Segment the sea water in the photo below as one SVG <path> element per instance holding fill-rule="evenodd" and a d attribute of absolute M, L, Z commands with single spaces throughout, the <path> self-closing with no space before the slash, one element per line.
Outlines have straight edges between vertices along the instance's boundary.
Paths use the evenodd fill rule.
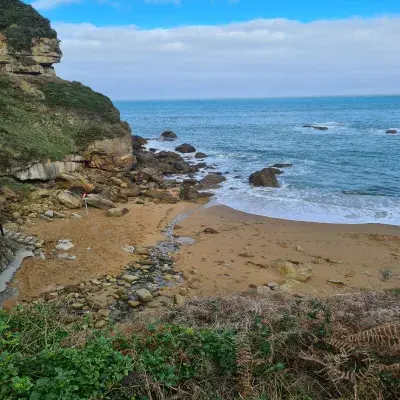
<path fill-rule="evenodd" d="M 206 163 L 215 165 L 219 171 L 226 173 L 227 180 L 221 189 L 216 191 L 216 202 L 253 214 L 294 220 L 336 223 L 379 223 L 400 225 L 400 133 L 393 135 L 384 132 L 391 127 L 400 130 L 400 96 L 384 97 L 347 97 L 238 100 L 138 101 L 115 102 L 121 113 L 121 117 L 129 123 L 134 133 L 147 138 L 156 139 L 164 130 L 173 130 L 178 136 L 178 140 L 173 142 L 150 141 L 149 147 L 172 150 L 179 144 L 187 142 L 209 155 Z M 292 167 L 284 169 L 284 174 L 277 176 L 282 188 L 255 188 L 249 185 L 248 178 L 251 173 L 276 163 L 292 163 Z M 306 124 L 325 125 L 329 130 L 321 131 L 302 127 Z"/>

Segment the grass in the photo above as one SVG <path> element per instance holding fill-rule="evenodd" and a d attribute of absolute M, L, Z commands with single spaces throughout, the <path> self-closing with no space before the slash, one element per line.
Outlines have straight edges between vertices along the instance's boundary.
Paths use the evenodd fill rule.
<path fill-rule="evenodd" d="M 61 160 L 68 154 L 79 151 L 89 145 L 93 140 L 118 137 L 129 134 L 129 128 L 120 121 L 118 111 L 107 97 L 94 91 L 87 87 L 76 82 L 68 82 L 57 78 L 13 76 L 0 72 L 0 172 L 8 169 L 12 166 L 25 165 L 35 161 Z"/>
<path fill-rule="evenodd" d="M 30 52 L 32 45 L 32 39 L 40 37 L 52 38 L 57 39 L 57 33 L 51 28 L 49 20 L 41 16 L 33 7 L 18 0 L 0 0 L 0 32 L 4 34 L 7 38 L 8 45 L 14 52 Z"/>
<path fill-rule="evenodd" d="M 393 309 L 398 300 L 390 292 L 383 294 L 363 294 L 333 298 L 325 302 L 276 296 L 263 300 L 241 297 L 195 300 L 180 309 L 153 320 L 136 318 L 115 330 L 95 331 L 90 317 L 82 317 L 73 322 L 62 302 L 53 302 L 25 309 L 20 307 L 0 314 L 0 399 L 110 399 L 114 400 L 187 399 L 317 400 L 321 399 L 398 399 L 400 394 L 399 368 L 399 318 L 382 313 L 375 325 L 367 326 L 374 310 Z M 357 318 L 348 319 L 358 309 Z M 384 324 L 386 317 L 392 324 Z"/>

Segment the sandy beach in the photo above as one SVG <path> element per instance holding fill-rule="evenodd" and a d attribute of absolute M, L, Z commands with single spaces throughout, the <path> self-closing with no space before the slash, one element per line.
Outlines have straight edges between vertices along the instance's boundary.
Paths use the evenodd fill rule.
<path fill-rule="evenodd" d="M 399 287 L 400 281 L 400 227 L 374 224 L 354 225 L 323 224 L 272 219 L 243 213 L 224 206 L 215 206 L 208 208 L 199 208 L 176 229 L 176 235 L 193 237 L 196 241 L 195 245 L 183 246 L 176 257 L 177 269 L 183 271 L 189 280 L 192 295 L 202 296 L 213 295 L 226 295 L 248 290 L 251 285 L 264 285 L 269 282 L 284 283 L 286 279 L 270 265 L 278 259 L 308 263 L 315 270 L 315 275 L 307 282 L 315 291 L 315 295 L 325 297 L 335 293 L 345 292 L 358 289 L 371 290 Z M 216 233 L 204 233 L 205 228 L 212 228 Z M 329 279 L 338 283 L 327 283 Z"/>
<path fill-rule="evenodd" d="M 22 301 L 30 300 L 45 292 L 53 291 L 59 285 L 65 286 L 79 283 L 85 280 L 99 278 L 106 275 L 116 275 L 123 271 L 123 266 L 136 259 L 135 256 L 122 250 L 123 246 L 149 246 L 154 245 L 163 238 L 162 230 L 173 217 L 189 209 L 194 206 L 187 203 L 179 203 L 175 205 L 150 203 L 143 205 L 131 203 L 122 205 L 130 211 L 122 218 L 111 218 L 106 216 L 104 211 L 91 208 L 87 217 L 83 209 L 78 213 L 83 217 L 78 219 L 70 218 L 50 222 L 38 220 L 36 224 L 29 228 L 29 233 L 38 236 L 46 241 L 45 254 L 46 259 L 42 260 L 38 257 L 25 260 L 23 266 L 16 274 L 12 285 L 18 288 L 18 295 L 5 304 L 9 305 L 17 300 Z M 69 239 L 76 246 L 67 252 L 71 255 L 76 255 L 76 260 L 67 260 L 58 258 L 57 253 L 64 253 L 54 250 L 59 239 Z"/>

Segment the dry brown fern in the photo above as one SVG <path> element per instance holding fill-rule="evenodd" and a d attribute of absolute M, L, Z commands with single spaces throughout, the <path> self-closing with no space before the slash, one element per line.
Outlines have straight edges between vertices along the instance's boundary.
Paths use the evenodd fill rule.
<path fill-rule="evenodd" d="M 240 396 L 244 399 L 249 399 L 252 393 L 252 379 L 253 361 L 252 354 L 248 338 L 246 331 L 241 331 L 236 335 L 237 353 L 236 357 L 237 365 L 237 375 L 238 389 Z"/>

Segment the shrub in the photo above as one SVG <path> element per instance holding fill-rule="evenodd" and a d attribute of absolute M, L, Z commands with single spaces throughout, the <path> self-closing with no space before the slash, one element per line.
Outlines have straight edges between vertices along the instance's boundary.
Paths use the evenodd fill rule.
<path fill-rule="evenodd" d="M 0 32 L 6 35 L 9 46 L 16 52 L 26 51 L 29 52 L 32 46 L 32 39 L 40 37 L 53 38 L 57 38 L 57 33 L 51 28 L 49 20 L 41 16 L 32 6 L 25 4 L 21 1 L 17 0 L 0 0 Z"/>

